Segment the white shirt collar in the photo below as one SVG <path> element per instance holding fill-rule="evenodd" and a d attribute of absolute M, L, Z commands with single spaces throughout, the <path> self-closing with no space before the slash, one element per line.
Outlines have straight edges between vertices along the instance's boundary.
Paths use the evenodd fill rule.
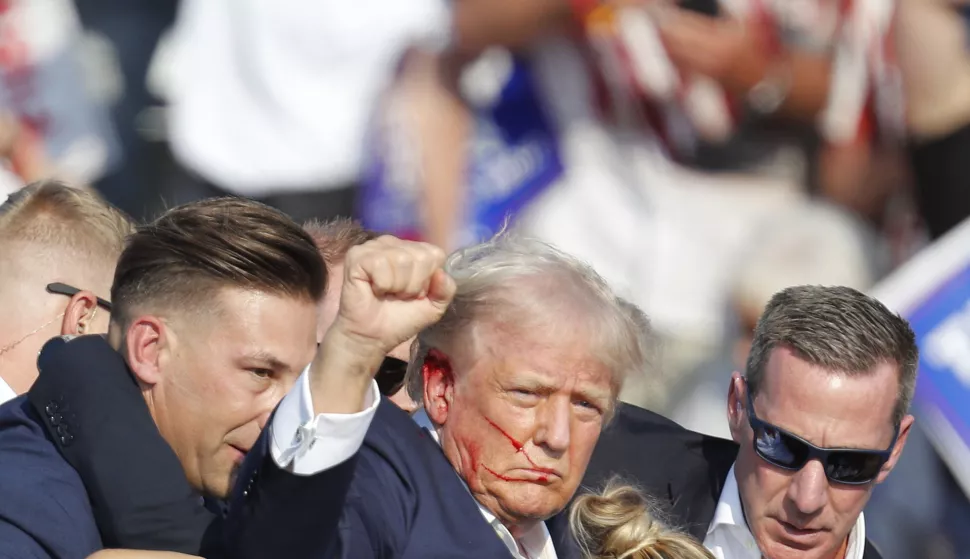
<path fill-rule="evenodd" d="M 515 559 L 558 559 L 552 540 L 545 522 L 540 522 L 534 527 L 522 535 L 517 542 L 506 526 L 499 521 L 491 512 L 475 500 L 480 512 L 501 539 Z M 417 425 L 429 432 L 434 441 L 440 445 L 439 435 L 434 425 L 424 409 L 419 409 L 411 416 Z M 520 552 L 519 546 L 524 549 L 525 553 Z"/>
<path fill-rule="evenodd" d="M 727 477 L 703 544 L 719 559 L 761 559 L 761 554 L 744 518 L 734 467 L 733 464 Z M 845 559 L 863 559 L 865 547 L 865 527 L 864 516 L 861 512 L 850 534 Z"/>
<path fill-rule="evenodd" d="M 8 401 L 17 397 L 17 395 L 1 377 L 0 380 L 0 405 Z"/>

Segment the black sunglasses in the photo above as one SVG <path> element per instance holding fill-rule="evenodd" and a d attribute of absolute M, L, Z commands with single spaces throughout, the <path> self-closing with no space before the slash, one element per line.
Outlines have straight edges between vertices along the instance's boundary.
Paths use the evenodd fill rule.
<path fill-rule="evenodd" d="M 46 286 L 47 291 L 52 294 L 57 294 L 72 297 L 81 291 L 81 290 L 72 286 L 62 283 L 51 283 Z M 112 308 L 112 304 L 108 301 L 97 296 L 97 305 L 110 312 Z"/>
<path fill-rule="evenodd" d="M 375 377 L 380 393 L 385 396 L 391 396 L 400 390 L 404 383 L 407 371 L 408 362 L 392 357 L 385 357 Z"/>
<path fill-rule="evenodd" d="M 770 464 L 786 470 L 799 471 L 809 460 L 818 459 L 823 466 L 827 478 L 834 483 L 853 485 L 862 485 L 870 483 L 877 477 L 883 466 L 889 459 L 899 433 L 899 425 L 896 426 L 892 441 L 888 449 L 883 451 L 876 450 L 836 448 L 832 449 L 817 447 L 802 438 L 758 418 L 754 412 L 753 401 L 750 391 L 746 390 L 747 394 L 747 413 L 749 423 L 754 433 L 753 446 L 757 455 Z"/>

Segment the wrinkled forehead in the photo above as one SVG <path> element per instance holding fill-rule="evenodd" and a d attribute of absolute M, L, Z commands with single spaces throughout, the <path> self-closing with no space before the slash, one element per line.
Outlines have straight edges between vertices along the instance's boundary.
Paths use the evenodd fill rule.
<path fill-rule="evenodd" d="M 470 375 L 480 375 L 480 380 L 518 389 L 527 389 L 545 393 L 566 392 L 596 400 L 599 404 L 611 406 L 618 393 L 614 372 L 592 351 L 589 343 L 582 339 L 566 339 L 551 340 L 543 336 L 512 331 L 502 332 L 494 331 L 489 334 L 477 337 L 474 352 L 464 363 Z"/>

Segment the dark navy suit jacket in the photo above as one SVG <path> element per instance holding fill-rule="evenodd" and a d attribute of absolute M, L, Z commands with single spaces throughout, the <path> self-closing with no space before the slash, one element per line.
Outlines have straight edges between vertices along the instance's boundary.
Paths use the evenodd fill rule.
<path fill-rule="evenodd" d="M 266 431 L 244 465 L 240 484 L 230 506 L 227 540 L 232 558 L 300 557 L 435 559 L 503 558 L 512 556 L 493 529 L 485 520 L 473 498 L 430 434 L 419 428 L 407 414 L 385 399 L 381 402 L 360 451 L 348 461 L 314 476 L 295 476 L 277 468 L 268 451 Z M 273 537 L 266 537 L 266 531 L 276 531 Z"/>
<path fill-rule="evenodd" d="M 101 548 L 101 541 L 84 485 L 75 470 L 61 458 L 56 447 L 48 438 L 41 419 L 24 396 L 0 406 L 0 559 L 82 559 Z"/>
<path fill-rule="evenodd" d="M 101 336 L 84 336 L 68 341 L 58 337 L 45 344 L 38 360 L 40 375 L 28 395 L 0 408 L 0 558 L 82 558 L 104 547 L 165 550 L 218 557 L 221 530 L 186 479 L 177 457 L 158 432 L 140 391 L 122 359 Z"/>

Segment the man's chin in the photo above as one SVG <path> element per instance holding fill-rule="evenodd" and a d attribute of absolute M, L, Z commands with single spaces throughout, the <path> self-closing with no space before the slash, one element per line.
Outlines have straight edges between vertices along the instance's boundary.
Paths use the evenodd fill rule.
<path fill-rule="evenodd" d="M 529 498 L 523 495 L 501 503 L 502 508 L 512 516 L 523 522 L 528 521 L 544 521 L 554 516 L 563 510 L 566 505 L 561 499 L 555 498 Z"/>
<path fill-rule="evenodd" d="M 763 534 L 756 540 L 766 559 L 827 559 L 831 554 L 825 552 L 830 548 L 829 533 L 809 534 L 796 532 L 792 533 L 783 526 L 779 526 L 768 534 Z"/>

